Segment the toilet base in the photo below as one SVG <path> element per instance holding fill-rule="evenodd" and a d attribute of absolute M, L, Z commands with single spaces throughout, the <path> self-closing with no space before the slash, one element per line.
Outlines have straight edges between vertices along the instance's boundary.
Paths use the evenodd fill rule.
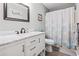
<path fill-rule="evenodd" d="M 48 52 L 59 51 L 59 47 L 55 45 L 50 45 L 46 44 L 46 51 Z"/>

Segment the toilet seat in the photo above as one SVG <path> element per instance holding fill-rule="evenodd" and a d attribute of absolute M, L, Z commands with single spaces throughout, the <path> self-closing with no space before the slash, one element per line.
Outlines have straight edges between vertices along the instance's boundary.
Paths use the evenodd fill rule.
<path fill-rule="evenodd" d="M 50 39 L 45 39 L 45 43 L 49 45 L 54 45 L 54 40 Z"/>

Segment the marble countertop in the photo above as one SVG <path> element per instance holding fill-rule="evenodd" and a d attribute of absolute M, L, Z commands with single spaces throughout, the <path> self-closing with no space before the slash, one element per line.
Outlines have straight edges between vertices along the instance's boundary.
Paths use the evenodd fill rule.
<path fill-rule="evenodd" d="M 0 46 L 2 46 L 10 43 L 13 42 L 21 40 L 25 38 L 27 38 L 41 34 L 45 33 L 43 32 L 31 32 L 27 33 L 19 34 L 7 35 L 0 35 Z"/>

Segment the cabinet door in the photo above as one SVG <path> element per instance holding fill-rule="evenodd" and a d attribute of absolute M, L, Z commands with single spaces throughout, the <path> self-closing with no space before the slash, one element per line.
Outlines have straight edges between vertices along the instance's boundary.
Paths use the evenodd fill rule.
<path fill-rule="evenodd" d="M 7 56 L 20 56 L 24 55 L 23 46 L 23 44 L 21 43 L 17 44 L 13 43 L 13 44 L 6 45 L 5 47 L 1 48 L 0 49 L 0 55 Z"/>
<path fill-rule="evenodd" d="M 0 48 L 0 56 L 5 56 L 5 54 L 4 49 L 6 48 Z"/>
<path fill-rule="evenodd" d="M 25 46 L 25 56 L 36 56 L 38 53 L 37 49 L 37 45 L 33 45 L 31 46 Z"/>

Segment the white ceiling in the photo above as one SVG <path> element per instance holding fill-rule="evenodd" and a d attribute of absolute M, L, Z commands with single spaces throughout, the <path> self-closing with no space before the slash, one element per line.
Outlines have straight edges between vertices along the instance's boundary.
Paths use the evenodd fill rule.
<path fill-rule="evenodd" d="M 70 7 L 76 5 L 73 3 L 44 3 L 42 4 L 46 6 L 44 7 L 46 7 L 51 11 L 52 11 L 65 8 Z"/>

